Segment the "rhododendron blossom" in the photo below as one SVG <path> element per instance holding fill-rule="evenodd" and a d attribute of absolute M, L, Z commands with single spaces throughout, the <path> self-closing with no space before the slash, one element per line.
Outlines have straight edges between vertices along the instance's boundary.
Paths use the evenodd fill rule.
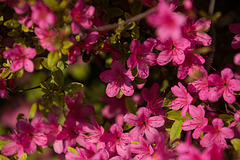
<path fill-rule="evenodd" d="M 133 126 L 135 126 L 130 132 L 130 136 L 135 140 L 137 139 L 139 135 L 145 135 L 149 141 L 154 142 L 158 140 L 159 134 L 158 130 L 155 128 L 158 128 L 164 125 L 164 119 L 160 116 L 156 116 L 150 117 L 151 115 L 151 111 L 148 109 L 144 107 L 138 108 L 137 115 L 135 115 L 131 113 L 127 113 L 124 117 L 124 122 L 125 122 Z"/>
<path fill-rule="evenodd" d="M 226 68 L 221 71 L 221 77 L 218 75 L 214 74 L 215 78 L 216 81 L 211 83 L 213 83 L 216 85 L 214 87 L 210 89 L 209 94 L 210 94 L 209 99 L 211 101 L 216 101 L 223 95 L 224 100 L 229 103 L 232 103 L 236 101 L 236 97 L 235 96 L 234 91 L 240 91 L 240 80 L 236 79 L 233 79 L 233 75 L 234 76 L 232 71 L 230 68 Z"/>
<path fill-rule="evenodd" d="M 172 40 L 170 39 L 164 42 L 159 41 L 161 42 L 155 48 L 161 51 L 162 51 L 157 58 L 157 63 L 162 66 L 167 64 L 168 63 L 172 60 L 174 65 L 177 66 L 181 65 L 184 61 L 185 59 L 185 55 L 184 51 L 191 45 L 189 41 L 188 40 L 184 38 L 181 38 L 177 40 Z"/>
<path fill-rule="evenodd" d="M 130 70 L 124 70 L 124 69 L 123 65 L 119 62 L 118 61 L 114 61 L 111 65 L 111 70 L 109 70 L 105 71 L 100 74 L 100 79 L 106 83 L 110 83 L 107 86 L 106 90 L 106 94 L 110 97 L 113 97 L 117 95 L 120 90 L 121 90 L 122 93 L 127 96 L 132 96 L 134 92 L 134 90 L 132 85 L 130 82 L 134 80 L 134 78 Z"/>
<path fill-rule="evenodd" d="M 51 26 L 55 24 L 56 18 L 54 13 L 50 11 L 50 10 L 47 6 L 40 2 L 38 2 L 33 6 L 31 8 L 32 12 L 31 17 L 33 22 L 39 26 L 39 27 L 43 29 L 47 29 Z"/>
<path fill-rule="evenodd" d="M 219 148 L 223 149 L 227 148 L 227 144 L 225 138 L 229 138 L 227 139 L 233 138 L 234 134 L 234 133 L 231 129 L 227 127 L 223 127 L 224 125 L 224 124 L 221 119 L 217 118 L 216 118 L 212 120 L 212 125 L 209 125 L 204 128 L 203 129 L 204 132 L 206 132 L 208 133 L 204 135 L 200 142 L 201 146 L 205 147 L 209 147 L 213 145 L 214 144 L 216 144 Z"/>
<path fill-rule="evenodd" d="M 4 80 L 0 80 L 0 96 L 1 98 L 5 98 L 7 95 L 6 85 L 7 85 L 5 81 Z"/>
<path fill-rule="evenodd" d="M 170 8 L 170 5 L 164 0 L 160 0 L 158 4 L 158 11 L 147 17 L 147 20 L 150 25 L 157 27 L 156 34 L 157 32 L 157 36 L 162 40 L 160 41 L 165 41 L 169 39 L 177 40 L 181 38 L 182 36 L 181 28 L 182 28 L 185 23 L 186 19 L 184 15 L 174 12 L 173 13 L 173 8 Z"/>
<path fill-rule="evenodd" d="M 178 86 L 176 86 L 176 85 L 171 88 L 171 90 L 175 96 L 176 96 L 178 97 L 174 100 L 173 100 L 171 104 L 171 108 L 174 110 L 178 110 L 182 108 L 181 115 L 183 117 L 187 116 L 186 115 L 186 113 L 189 109 L 189 108 L 193 106 L 192 104 L 191 106 L 192 100 L 193 102 L 193 97 L 188 93 L 186 88 L 183 86 L 181 82 L 178 82 Z"/>
<path fill-rule="evenodd" d="M 127 66 L 130 68 L 134 68 L 137 66 L 138 75 L 139 77 L 144 79 L 148 77 L 149 75 L 149 69 L 148 65 L 153 66 L 157 64 L 156 61 L 157 55 L 151 52 L 154 46 L 156 45 L 157 41 L 149 38 L 141 45 L 139 41 L 135 40 L 132 41 L 130 45 L 130 50 L 132 53 L 128 59 L 127 62 Z"/>
<path fill-rule="evenodd" d="M 95 10 L 96 9 L 92 6 L 85 6 L 84 1 L 82 0 L 78 0 L 78 1 L 75 5 L 74 9 L 73 9 L 68 13 L 72 16 L 73 20 L 72 24 L 71 25 L 73 34 L 77 34 L 81 32 L 81 27 L 88 29 L 92 27 L 92 21 Z"/>
<path fill-rule="evenodd" d="M 34 70 L 34 65 L 32 61 L 29 59 L 33 59 L 36 55 L 36 52 L 34 48 L 29 47 L 25 48 L 23 46 L 19 45 L 15 45 L 13 48 L 8 50 L 4 51 L 3 55 L 8 59 L 14 62 L 11 65 L 10 70 L 13 72 L 20 70 L 23 66 L 27 72 L 33 72 Z"/>
<path fill-rule="evenodd" d="M 189 112 L 190 116 L 194 119 L 184 121 L 182 125 L 182 129 L 186 131 L 193 130 L 194 128 L 194 131 L 192 135 L 194 139 L 198 139 L 202 132 L 202 130 L 206 125 L 207 127 L 208 121 L 207 117 L 206 119 L 205 117 L 205 113 L 204 109 L 200 104 L 198 107 L 197 105 L 197 109 L 195 106 L 191 106 L 189 109 Z"/>

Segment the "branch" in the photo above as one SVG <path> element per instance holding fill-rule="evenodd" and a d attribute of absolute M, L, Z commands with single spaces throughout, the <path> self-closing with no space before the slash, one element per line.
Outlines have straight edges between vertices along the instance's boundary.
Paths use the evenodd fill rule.
<path fill-rule="evenodd" d="M 128 19 L 122 23 L 116 23 L 103 26 L 101 26 L 97 28 L 93 28 L 88 31 L 90 32 L 96 31 L 100 32 L 113 29 L 118 28 L 120 26 L 126 25 L 130 23 L 134 22 L 143 18 L 151 14 L 156 11 L 157 11 L 158 7 L 156 7 L 158 6 L 154 7 L 144 12 L 133 17 L 129 19 Z"/>

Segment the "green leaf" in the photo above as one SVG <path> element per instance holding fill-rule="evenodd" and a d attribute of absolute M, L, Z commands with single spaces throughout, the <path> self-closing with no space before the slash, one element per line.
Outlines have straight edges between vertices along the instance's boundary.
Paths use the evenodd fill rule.
<path fill-rule="evenodd" d="M 21 155 L 18 159 L 19 160 L 27 160 L 27 154 L 25 153 Z"/>
<path fill-rule="evenodd" d="M 134 127 L 128 124 L 126 122 L 123 127 L 124 132 L 125 131 L 130 129 Z"/>
<path fill-rule="evenodd" d="M 73 95 L 83 89 L 84 85 L 80 83 L 76 82 L 73 82 L 63 87 L 63 91 L 64 89 L 68 94 Z"/>
<path fill-rule="evenodd" d="M 34 69 L 37 70 L 41 70 L 43 67 L 41 63 L 45 60 L 41 57 L 38 57 L 33 60 L 34 65 Z"/>
<path fill-rule="evenodd" d="M 74 43 L 70 41 L 64 41 L 63 43 L 63 47 L 61 48 L 65 49 L 68 49 L 74 45 Z"/>
<path fill-rule="evenodd" d="M 181 114 L 181 110 L 172 110 L 166 113 L 166 117 L 171 120 L 180 120 L 184 121 L 190 119 L 191 119 L 191 117 L 187 112 L 186 117 L 182 117 Z"/>
<path fill-rule="evenodd" d="M 18 30 L 12 29 L 12 31 L 8 32 L 7 35 L 11 37 L 18 37 L 20 34 Z"/>
<path fill-rule="evenodd" d="M 34 115 L 35 116 L 37 109 L 38 105 L 39 104 L 36 103 L 32 104 L 32 105 L 29 112 L 29 119 L 33 119 Z"/>
<path fill-rule="evenodd" d="M 116 97 L 120 99 L 123 95 L 122 91 L 120 90 L 116 96 Z"/>
<path fill-rule="evenodd" d="M 11 160 L 9 158 L 2 155 L 0 155 L 0 160 Z"/>
<path fill-rule="evenodd" d="M 172 144 L 172 142 L 178 138 L 182 137 L 181 136 L 182 126 L 183 121 L 178 120 L 174 122 L 171 128 L 170 133 L 170 144 Z"/>
<path fill-rule="evenodd" d="M 131 143 L 137 144 L 141 144 L 140 143 L 139 141 L 131 141 Z"/>
<path fill-rule="evenodd" d="M 63 93 L 59 93 L 61 94 L 56 94 L 52 95 L 53 104 L 61 108 L 64 106 L 64 100 L 65 94 Z"/>
<path fill-rule="evenodd" d="M 52 73 L 52 76 L 51 74 L 52 78 L 51 82 L 55 84 L 59 87 L 63 87 L 62 86 L 64 82 L 64 76 L 62 70 L 55 66 L 51 69 Z"/>
<path fill-rule="evenodd" d="M 42 103 L 45 104 L 49 104 L 47 105 L 51 107 L 53 105 L 53 101 L 52 96 L 54 95 L 50 94 L 44 94 L 42 97 Z"/>
<path fill-rule="evenodd" d="M 231 116 L 227 114 L 221 114 L 220 113 L 219 118 L 223 120 L 223 122 L 228 124 L 229 125 L 233 120 L 234 122 L 234 117 Z"/>
<path fill-rule="evenodd" d="M 78 153 L 76 149 L 71 147 L 67 147 L 68 152 L 72 152 L 73 153 L 78 154 Z"/>
<path fill-rule="evenodd" d="M 122 9 L 115 7 L 111 7 L 113 8 L 109 8 L 107 11 L 110 17 L 112 18 L 117 17 L 123 15 L 124 11 Z"/>
<path fill-rule="evenodd" d="M 162 92 L 166 90 L 169 85 L 169 84 L 168 80 L 164 79 L 166 80 L 163 80 L 162 85 L 160 87 L 160 92 Z"/>
<path fill-rule="evenodd" d="M 140 36 L 138 28 L 136 27 L 132 30 L 131 35 L 132 38 L 137 40 L 138 38 L 139 40 L 139 34 Z"/>
<path fill-rule="evenodd" d="M 238 152 L 238 153 L 240 157 L 240 139 L 236 138 L 235 138 L 231 140 L 231 142 L 235 150 Z"/>
<path fill-rule="evenodd" d="M 133 101 L 130 97 L 126 97 L 125 99 L 125 103 L 127 110 L 131 113 L 136 114 L 136 113 L 138 109 L 137 104 L 136 105 L 135 101 Z"/>
<path fill-rule="evenodd" d="M 0 74 L 1 79 L 4 79 L 8 77 L 9 75 L 10 74 L 11 74 L 10 70 L 8 68 L 4 68 L 6 69 Z"/>
<path fill-rule="evenodd" d="M 135 1 L 135 3 L 133 3 L 130 5 L 131 15 L 134 16 L 139 14 L 140 13 L 141 13 L 143 5 L 141 1 Z"/>
<path fill-rule="evenodd" d="M 59 6 L 56 0 L 43 0 L 46 5 L 51 8 L 57 8 L 55 7 Z"/>
<path fill-rule="evenodd" d="M 48 68 L 46 69 L 50 68 L 51 69 L 57 62 L 59 58 L 59 53 L 57 52 L 50 52 L 48 55 L 47 62 Z"/>
<path fill-rule="evenodd" d="M 4 22 L 4 26 L 8 27 L 9 28 L 16 28 L 20 26 L 20 23 L 17 21 L 19 20 L 11 19 L 9 20 L 8 20 Z"/>

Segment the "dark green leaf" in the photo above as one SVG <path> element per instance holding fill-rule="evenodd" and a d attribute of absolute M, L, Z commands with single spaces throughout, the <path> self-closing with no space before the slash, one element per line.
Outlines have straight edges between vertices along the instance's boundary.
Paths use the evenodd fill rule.
<path fill-rule="evenodd" d="M 63 87 L 63 91 L 64 90 L 69 94 L 73 95 L 83 89 L 84 85 L 80 83 L 76 82 L 73 82 Z"/>
<path fill-rule="evenodd" d="M 64 82 L 64 76 L 62 70 L 55 66 L 51 69 L 52 73 L 52 76 L 51 74 L 52 78 L 51 82 L 55 84 L 59 87 L 63 87 L 62 86 Z"/>
<path fill-rule="evenodd" d="M 125 103 L 127 110 L 131 113 L 136 114 L 136 113 L 138 109 L 137 104 L 136 105 L 135 101 L 133 101 L 130 97 L 126 97 L 125 99 Z"/>
<path fill-rule="evenodd" d="M 109 16 L 113 18 L 113 17 L 117 17 L 123 15 L 124 11 L 122 9 L 115 7 L 111 7 L 113 8 L 109 8 L 107 12 L 108 12 Z"/>
<path fill-rule="evenodd" d="M 59 58 L 59 53 L 57 52 L 51 52 L 48 54 L 47 61 L 47 67 L 48 65 L 47 69 L 51 69 L 57 62 Z"/>

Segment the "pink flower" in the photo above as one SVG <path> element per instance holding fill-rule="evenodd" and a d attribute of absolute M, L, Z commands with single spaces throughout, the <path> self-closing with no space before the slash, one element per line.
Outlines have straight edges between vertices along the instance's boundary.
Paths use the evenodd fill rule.
<path fill-rule="evenodd" d="M 18 19 L 19 23 L 22 24 L 23 24 L 27 27 L 31 27 L 33 25 L 33 21 L 31 19 L 29 15 L 25 15 L 27 16 L 19 16 Z"/>
<path fill-rule="evenodd" d="M 229 28 L 230 32 L 237 34 L 236 35 L 233 40 L 231 44 L 231 45 L 233 49 L 237 49 L 240 48 L 240 23 L 232 23 L 234 24 L 230 24 Z"/>
<path fill-rule="evenodd" d="M 93 6 L 84 6 L 84 2 L 83 0 L 79 0 L 75 5 L 74 9 L 72 9 L 69 13 L 72 17 L 73 20 L 72 21 L 71 28 L 72 26 L 72 32 L 73 34 L 77 34 L 81 32 L 81 27 L 88 29 L 92 27 L 92 20 L 94 15 L 95 9 Z"/>
<path fill-rule="evenodd" d="M 154 83 L 151 87 L 150 92 L 147 88 L 143 88 L 141 92 L 142 96 L 145 102 L 146 100 L 147 104 L 146 108 L 151 109 L 149 110 L 153 113 L 151 114 L 158 115 L 165 115 L 166 111 L 162 109 L 163 98 L 158 96 L 160 95 L 158 94 L 159 90 L 159 85 L 156 83 Z"/>
<path fill-rule="evenodd" d="M 182 36 L 181 29 L 184 24 L 186 19 L 184 15 L 177 13 L 173 12 L 173 8 L 171 8 L 169 4 L 164 0 L 160 0 L 158 4 L 158 10 L 157 12 L 150 15 L 147 18 L 148 23 L 153 26 L 157 27 L 156 34 L 157 32 L 157 35 L 163 42 L 169 39 L 177 40 L 181 38 Z"/>
<path fill-rule="evenodd" d="M 148 65 L 153 66 L 157 64 L 156 61 L 157 56 L 155 53 L 151 53 L 153 48 L 156 44 L 157 42 L 155 39 L 149 38 L 141 45 L 139 41 L 135 40 L 132 41 L 130 45 L 130 50 L 132 53 L 128 59 L 127 60 L 127 66 L 130 68 L 134 68 L 137 66 L 138 75 L 139 77 L 144 79 L 148 77 L 149 75 L 149 69 Z"/>
<path fill-rule="evenodd" d="M 197 67 L 197 66 L 201 68 L 205 68 L 203 66 L 204 62 L 205 64 L 205 60 L 200 54 L 196 54 L 192 53 L 191 49 L 187 50 L 185 50 L 185 59 L 183 63 L 178 67 L 177 77 L 180 79 L 184 79 L 189 74 L 189 70 L 192 68 Z"/>
<path fill-rule="evenodd" d="M 86 121 L 84 118 L 85 117 L 95 113 L 94 107 L 92 105 L 86 104 L 81 104 L 83 99 L 84 93 L 81 91 L 76 93 L 73 100 L 71 98 L 69 95 L 65 96 L 65 103 L 66 103 L 69 110 L 68 113 L 67 118 L 70 118 L 74 120 L 79 122 L 80 123 Z"/>
<path fill-rule="evenodd" d="M 5 98 L 7 96 L 7 92 L 6 87 L 7 85 L 5 81 L 4 80 L 0 80 L 0 96 L 1 98 Z"/>
<path fill-rule="evenodd" d="M 151 145 L 148 145 L 144 138 L 140 135 L 139 134 L 139 139 L 138 137 L 140 144 L 136 143 L 131 143 L 131 152 L 135 154 L 138 154 L 132 159 L 137 160 L 145 160 L 149 159 L 150 160 L 152 155 L 153 155 L 154 151 Z"/>
<path fill-rule="evenodd" d="M 179 97 L 177 98 L 176 99 L 172 101 L 171 106 L 173 110 L 180 110 L 178 109 L 183 108 L 181 112 L 181 116 L 184 117 L 186 116 L 186 112 L 188 111 L 190 107 L 192 107 L 191 103 L 193 100 L 192 96 L 188 93 L 186 88 L 183 86 L 181 82 L 178 82 L 178 86 L 176 85 L 171 88 L 171 90 L 175 96 Z"/>
<path fill-rule="evenodd" d="M 80 55 L 81 51 L 80 47 L 78 46 L 75 38 L 71 38 L 71 43 L 72 41 L 73 45 L 71 48 L 69 48 L 68 60 L 69 64 L 73 64 L 77 62 L 77 55 Z"/>
<path fill-rule="evenodd" d="M 58 50 L 59 48 L 58 41 L 60 37 L 60 36 L 57 30 L 54 28 L 50 30 L 40 29 L 42 28 L 35 27 L 34 31 L 37 36 L 40 40 L 41 46 L 45 49 L 46 49 L 51 52 L 54 52 Z"/>
<path fill-rule="evenodd" d="M 15 4 L 14 9 L 17 14 L 23 14 L 27 11 L 29 10 L 29 5 L 27 1 L 25 0 L 20 0 Z"/>
<path fill-rule="evenodd" d="M 91 49 L 92 49 L 94 44 L 98 42 L 99 36 L 98 38 L 99 33 L 97 32 L 92 32 L 89 34 L 85 34 L 85 38 L 84 42 L 83 42 L 78 45 L 82 48 L 85 48 L 86 50 L 86 52 L 89 56 Z"/>
<path fill-rule="evenodd" d="M 221 78 L 219 75 L 215 75 L 216 77 L 220 77 L 214 79 L 218 81 L 215 81 L 216 86 L 210 89 L 210 93 L 209 100 L 214 102 L 215 101 L 216 101 L 223 95 L 224 100 L 229 103 L 232 103 L 236 101 L 236 99 L 234 91 L 240 91 L 240 80 L 234 79 L 233 80 L 233 76 L 234 76 L 232 71 L 230 68 L 226 68 L 221 71 Z"/>
<path fill-rule="evenodd" d="M 184 38 L 179 38 L 181 39 L 173 40 L 170 39 L 164 42 L 161 42 L 160 40 L 160 44 L 157 45 L 156 48 L 157 49 L 162 51 L 157 58 L 157 63 L 162 66 L 167 64 L 168 63 L 172 60 L 173 60 L 173 65 L 177 66 L 182 64 L 183 63 L 185 59 L 185 55 L 184 52 L 191 44 L 188 40 Z"/>
<path fill-rule="evenodd" d="M 207 18 L 202 17 L 195 22 L 193 20 L 189 19 L 188 19 L 187 23 L 183 28 L 183 36 L 189 40 L 195 45 L 196 42 L 196 44 L 200 44 L 206 46 L 207 46 L 211 45 L 212 39 L 207 33 L 204 33 L 204 31 L 208 30 L 210 28 L 211 22 L 212 21 L 205 19 Z"/>
<path fill-rule="evenodd" d="M 106 94 L 110 97 L 113 97 L 117 95 L 120 90 L 121 90 L 124 95 L 127 96 L 132 96 L 134 92 L 134 90 L 132 85 L 130 82 L 134 80 L 134 78 L 132 75 L 130 70 L 124 70 L 124 69 L 123 65 L 119 62 L 118 61 L 114 61 L 111 65 L 111 70 L 107 70 L 103 72 L 100 74 L 100 78 L 103 82 L 108 83 L 106 90 Z"/>
<path fill-rule="evenodd" d="M 24 149 L 22 145 L 20 144 L 20 140 L 18 136 L 18 134 L 16 130 L 13 130 L 13 134 L 8 135 L 4 135 L 0 136 L 0 139 L 4 141 L 8 141 L 11 142 L 3 146 L 1 150 L 1 154 L 5 156 L 9 156 L 13 155 L 17 153 L 17 157 L 19 158 L 23 153 L 24 155 Z"/>
<path fill-rule="evenodd" d="M 182 125 L 182 129 L 186 131 L 193 130 L 194 128 L 194 131 L 192 135 L 194 139 L 198 139 L 202 132 L 202 130 L 206 125 L 207 127 L 208 121 L 207 117 L 206 119 L 205 117 L 205 113 L 204 108 L 200 105 L 198 105 L 197 109 L 195 106 L 191 106 L 189 109 L 189 113 L 190 115 L 193 119 L 188 120 L 184 121 Z"/>
<path fill-rule="evenodd" d="M 7 50 L 3 52 L 3 55 L 9 60 L 13 61 L 12 65 L 11 63 L 10 71 L 14 72 L 20 70 L 24 65 L 25 70 L 28 72 L 33 72 L 34 70 L 34 65 L 32 61 L 29 59 L 33 59 L 36 55 L 36 52 L 34 48 L 28 47 L 29 48 L 24 48 L 24 47 L 20 45 L 16 45 L 11 49 Z"/>
<path fill-rule="evenodd" d="M 34 6 L 31 6 L 32 12 L 31 17 L 33 22 L 39 26 L 40 28 L 44 29 L 48 29 L 50 25 L 51 26 L 54 25 L 56 20 L 55 14 L 52 12 L 50 10 L 45 4 L 41 2 L 37 2 Z"/>
<path fill-rule="evenodd" d="M 130 157 L 130 152 L 128 144 L 132 143 L 131 142 L 129 133 L 123 133 L 123 130 L 121 126 L 115 123 L 110 128 L 110 133 L 104 133 L 100 139 L 100 141 L 106 142 L 110 142 L 109 145 L 110 150 L 113 154 L 116 151 L 122 157 L 126 159 L 129 159 Z"/>
<path fill-rule="evenodd" d="M 154 142 L 158 140 L 159 134 L 158 130 L 155 128 L 158 128 L 164 125 L 164 120 L 161 116 L 157 116 L 149 117 L 151 116 L 151 112 L 148 108 L 144 107 L 138 108 L 137 115 L 135 115 L 131 113 L 127 113 L 124 117 L 124 122 L 125 122 L 133 126 L 135 126 L 130 132 L 130 134 L 134 140 L 140 135 L 144 135 L 145 134 L 148 140 L 152 142 Z"/>
<path fill-rule="evenodd" d="M 199 99 L 203 100 L 204 101 L 208 99 L 208 94 L 210 86 L 209 78 L 210 80 L 211 78 L 212 77 L 207 75 L 207 71 L 203 68 L 198 68 L 201 70 L 196 71 L 192 71 L 196 68 L 194 68 L 189 70 L 190 73 L 191 74 L 189 74 L 191 78 L 194 78 L 194 73 L 191 73 L 192 72 L 197 72 L 197 74 L 202 74 L 198 77 L 197 77 L 195 81 L 188 83 L 188 90 L 191 92 L 199 92 L 198 95 L 199 95 Z"/>
<path fill-rule="evenodd" d="M 26 153 L 30 154 L 34 153 L 37 148 L 37 145 L 41 146 L 45 146 L 46 145 L 48 140 L 46 135 L 38 131 L 38 127 L 34 125 L 37 124 L 39 120 L 41 121 L 41 119 L 35 117 L 31 123 L 31 125 L 28 121 L 21 119 L 17 122 L 16 126 L 18 130 L 20 133 L 18 134 L 19 140 L 19 142 L 23 147 L 26 152 Z"/>
<path fill-rule="evenodd" d="M 225 138 L 226 138 L 230 139 L 234 137 L 234 133 L 231 129 L 227 127 L 223 127 L 224 125 L 224 124 L 221 119 L 217 118 L 216 118 L 212 120 L 212 125 L 210 125 L 206 126 L 203 130 L 205 132 L 207 132 L 208 133 L 204 135 L 200 142 L 200 143 L 202 147 L 210 147 L 214 144 L 215 144 L 220 148 L 224 149 L 227 148 L 227 144 L 225 140 Z"/>

